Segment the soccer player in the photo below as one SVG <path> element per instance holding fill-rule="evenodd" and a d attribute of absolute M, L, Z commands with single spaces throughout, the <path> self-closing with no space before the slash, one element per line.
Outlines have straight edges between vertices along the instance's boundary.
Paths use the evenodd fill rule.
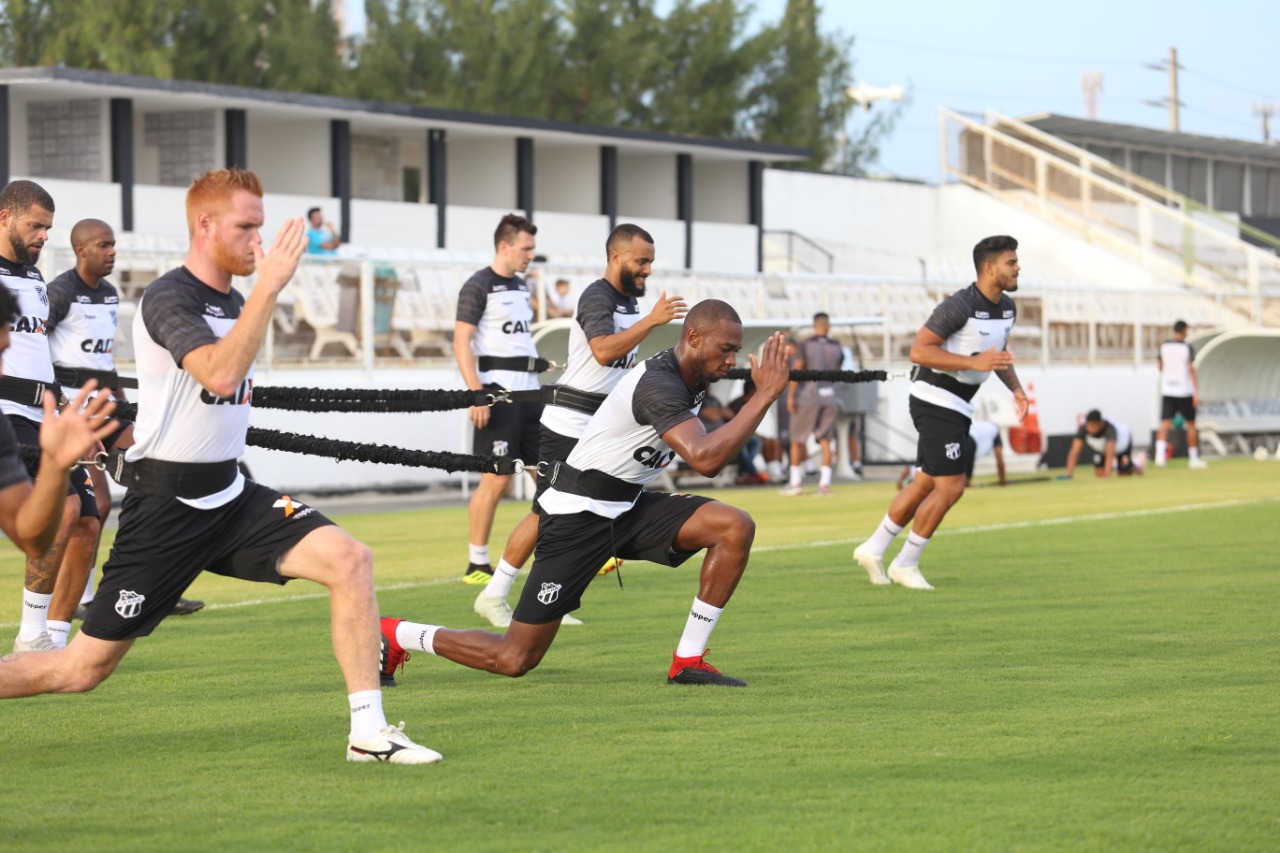
<path fill-rule="evenodd" d="M 607 267 L 603 277 L 587 287 L 580 298 L 569 338 L 568 364 L 558 386 L 574 392 L 545 407 L 541 419 L 538 460 L 547 463 L 566 459 L 602 401 L 635 364 L 639 345 L 651 331 L 685 315 L 685 300 L 662 293 L 652 310 L 642 317 L 636 298 L 643 296 L 656 252 L 652 236 L 637 225 L 622 223 L 613 230 L 606 241 Z M 513 614 L 506 598 L 521 568 L 534 551 L 538 528 L 537 499 L 547 487 L 549 470 L 539 468 L 533 508 L 511 534 L 492 579 L 477 597 L 473 609 L 497 628 L 509 626 Z M 580 621 L 566 613 L 564 625 Z"/>
<path fill-rule="evenodd" d="M 33 181 L 19 180 L 8 183 L 0 193 L 0 284 L 16 297 L 19 308 L 10 328 L 6 375 L 0 382 L 0 410 L 7 418 L 20 445 L 40 446 L 39 431 L 44 415 L 40 401 L 46 388 L 53 392 L 57 403 L 62 392 L 56 383 L 47 332 L 50 300 L 48 290 L 36 265 L 54 218 L 54 201 L 47 191 Z M 62 560 L 73 538 L 82 543 L 94 543 L 99 531 L 97 500 L 87 471 L 81 467 L 70 473 L 70 484 L 56 537 L 44 553 L 26 559 L 22 616 L 13 651 L 46 651 L 57 647 L 49 633 L 48 612 Z"/>
<path fill-rule="evenodd" d="M 491 265 L 474 273 L 464 284 L 458 298 L 453 347 L 466 388 L 521 391 L 538 389 L 539 385 L 535 364 L 538 354 L 530 330 L 534 315 L 530 289 L 517 274 L 525 272 L 535 256 L 537 227 L 524 217 L 508 213 L 500 222 L 494 234 L 495 255 Z M 473 406 L 467 411 L 474 428 L 473 448 L 476 453 L 502 457 L 511 455 L 531 465 L 537 461 L 542 403 L 507 403 L 496 406 Z M 472 584 L 488 584 L 493 575 L 487 548 L 497 504 L 508 485 L 511 476 L 484 473 L 469 503 L 469 555 L 463 581 Z"/>
<path fill-rule="evenodd" d="M 968 440 L 975 394 L 993 371 L 1013 393 L 1018 417 L 1025 418 L 1030 404 L 1013 367 L 1014 355 L 1006 350 L 1017 312 L 1009 293 L 1016 292 L 1020 269 L 1015 238 L 995 235 L 979 242 L 972 252 L 978 280 L 940 303 L 914 339 L 909 356 L 915 367 L 908 406 L 918 435 L 918 473 L 912 483 L 897 493 L 877 530 L 853 552 L 854 559 L 864 568 L 873 584 L 897 583 L 912 589 L 933 590 L 918 568 L 920 555 L 951 506 L 963 496 L 974 445 Z M 885 573 L 882 558 L 897 534 L 909 524 L 913 526 L 906 543 Z"/>
<path fill-rule="evenodd" d="M 1167 439 L 1174 417 L 1180 413 L 1186 423 L 1189 465 L 1190 469 L 1203 469 L 1209 467 L 1199 454 L 1196 416 L 1199 403 L 1198 381 L 1194 362 L 1195 350 L 1186 340 L 1189 324 L 1179 319 L 1173 327 L 1174 337 L 1160 346 L 1158 361 L 1161 377 L 1162 408 L 1155 449 L 1155 464 L 1159 467 L 1166 465 Z"/>
<path fill-rule="evenodd" d="M 311 507 L 245 478 L 235 462 L 244 450 L 252 392 L 254 360 L 265 336 L 279 294 L 293 275 L 305 245 L 302 219 L 287 220 L 268 253 L 262 249 L 263 191 L 256 174 L 226 168 L 195 179 L 185 198 L 191 245 L 184 265 L 161 276 L 146 289 L 133 322 L 140 400 L 133 444 L 119 479 L 127 487 L 117 537 L 82 629 L 63 650 L 13 656 L 0 660 L 0 698 L 89 691 L 109 676 L 137 638 L 151 633 L 202 569 L 245 580 L 282 584 L 293 578 L 309 578 L 329 588 L 334 651 L 346 683 L 352 722 L 345 755 L 349 761 L 423 764 L 438 761 L 441 755 L 410 740 L 384 717 L 376 668 L 379 652 L 378 619 L 370 551 Z M 232 287 L 232 277 L 257 273 L 257 281 L 247 299 Z"/>
<path fill-rule="evenodd" d="M 1063 478 L 1071 479 L 1083 447 L 1088 446 L 1091 452 L 1096 475 L 1100 478 L 1109 478 L 1113 471 L 1120 476 L 1144 473 L 1142 467 L 1135 461 L 1132 446 L 1131 429 L 1121 422 L 1104 419 L 1099 410 L 1095 409 L 1089 412 L 1074 438 L 1069 451 Z"/>
<path fill-rule="evenodd" d="M 55 415 L 54 393 L 47 391 L 42 395 L 42 420 L 38 432 L 40 457 L 36 480 L 33 486 L 21 457 L 15 433 L 8 418 L 0 418 L 0 530 L 31 559 L 45 554 L 56 538 L 67 497 L 70 467 L 97 446 L 116 426 L 106 418 L 116 404 L 106 395 L 90 398 L 94 386 L 91 382 L 60 415 Z M 4 353 L 10 346 L 12 324 L 21 316 L 19 303 L 8 287 L 0 287 L 0 353 Z"/>
<path fill-rule="evenodd" d="M 106 278 L 115 269 L 116 239 L 112 227 L 101 220 L 85 219 L 71 229 L 70 240 L 77 264 L 51 281 L 48 288 L 49 310 L 47 329 L 55 373 L 64 388 L 79 388 L 88 378 L 96 379 L 100 392 L 110 393 L 117 401 L 126 399 L 115 370 L 113 347 L 117 329 L 119 297 L 117 290 Z M 65 550 L 49 608 L 48 631 L 54 646 L 65 646 L 72 617 L 78 611 L 83 616 L 92 597 L 96 560 L 101 534 L 101 525 L 91 538 L 80 533 L 78 524 Z M 96 467 L 89 468 L 100 521 L 107 518 L 113 505 L 105 471 Z M 106 452 L 129 447 L 133 440 L 133 421 L 117 419 L 116 430 L 103 441 Z M 202 609 L 204 602 L 180 599 L 173 612 L 181 616 Z"/>
<path fill-rule="evenodd" d="M 611 556 L 677 566 L 705 548 L 698 590 L 667 676 L 669 683 L 745 686 L 745 681 L 722 674 L 705 659 L 709 637 L 745 569 L 756 528 L 747 513 L 706 497 L 645 491 L 677 454 L 699 473 L 711 478 L 734 459 L 788 383 L 788 370 L 782 334 L 774 334 L 764 345 L 760 360 L 750 357 L 757 394 L 725 425 L 708 434 L 697 415 L 709 383 L 724 377 L 735 364 L 743 333 L 741 321 L 732 307 L 716 299 L 697 303 L 687 314 L 679 343 L 630 370 L 595 413 L 567 460 L 556 465 L 540 501 L 542 512 L 533 567 L 505 636 L 478 630 L 455 630 L 383 617 L 388 666 L 399 666 L 409 649 L 426 651 L 470 667 L 516 678 L 535 668 L 553 643 L 563 615 L 577 608 L 582 595 L 604 561 Z"/>
<path fill-rule="evenodd" d="M 791 381 L 787 396 L 787 410 L 791 417 L 790 484 L 779 491 L 783 496 L 798 496 L 803 494 L 804 463 L 808 454 L 806 447 L 810 435 L 816 438 L 821 449 L 821 465 L 818 494 L 829 495 L 833 471 L 833 449 L 836 433 L 837 406 L 834 383 L 829 381 L 803 382 Z M 820 312 L 813 317 L 814 335 L 796 345 L 794 368 L 824 371 L 840 369 L 844 356 L 840 345 L 828 337 L 830 323 L 828 315 Z"/>

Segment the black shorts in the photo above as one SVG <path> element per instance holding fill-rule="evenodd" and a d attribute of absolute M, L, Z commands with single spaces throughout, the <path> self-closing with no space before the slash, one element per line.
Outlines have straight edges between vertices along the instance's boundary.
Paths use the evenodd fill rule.
<path fill-rule="evenodd" d="M 971 419 L 960 412 L 910 397 L 909 409 L 915 428 L 919 434 L 917 458 L 917 466 L 928 476 L 964 476 L 972 467 L 976 444 L 970 440 Z"/>
<path fill-rule="evenodd" d="M 83 466 L 77 466 L 70 471 L 67 496 L 78 496 L 80 503 L 79 517 L 99 517 L 96 495 L 88 469 Z M 12 426 L 19 445 L 26 445 L 39 448 L 39 424 L 19 415 L 10 414 L 8 418 Z"/>
<path fill-rule="evenodd" d="M 527 624 L 544 624 L 556 621 L 579 606 L 582 595 L 601 567 L 611 557 L 647 561 L 669 566 L 679 566 L 695 552 L 678 552 L 672 547 L 677 534 L 694 512 L 712 499 L 700 496 L 644 491 L 632 508 L 613 520 L 588 512 L 565 515 L 541 514 L 534 561 L 512 618 Z"/>
<path fill-rule="evenodd" d="M 490 418 L 484 429 L 474 429 L 473 452 L 478 455 L 518 458 L 527 464 L 538 462 L 540 421 L 544 405 L 540 403 L 498 403 L 490 407 Z M 501 390 L 501 386 L 487 383 L 485 390 Z"/>
<path fill-rule="evenodd" d="M 537 500 L 550 484 L 549 479 L 552 464 L 557 461 L 564 461 L 576 446 L 578 439 L 565 436 L 553 431 L 545 426 L 540 426 L 540 435 L 538 461 L 548 463 L 541 466 L 537 474 L 534 499 L 534 511 L 538 511 Z"/>
<path fill-rule="evenodd" d="M 1134 469 L 1132 454 L 1132 448 L 1131 444 L 1127 447 L 1122 449 L 1117 449 L 1115 456 L 1115 468 L 1118 473 L 1126 474 L 1131 473 Z M 1096 450 L 1093 454 L 1093 464 L 1095 468 L 1104 468 L 1106 460 L 1105 453 L 1097 453 Z"/>
<path fill-rule="evenodd" d="M 1162 396 L 1162 402 L 1161 421 L 1171 420 L 1180 412 L 1186 422 L 1194 423 L 1196 419 L 1196 408 L 1193 403 L 1193 397 L 1180 397 Z"/>
<path fill-rule="evenodd" d="M 125 494 L 119 519 L 119 530 L 82 631 L 101 640 L 118 640 L 146 636 L 165 618 L 190 584 L 203 570 L 248 581 L 283 584 L 290 580 L 279 573 L 279 560 L 310 532 L 334 523 L 306 504 L 290 500 L 274 490 L 248 480 L 241 494 L 221 507 L 206 510 L 194 509 L 174 498 L 143 494 L 132 489 Z"/>

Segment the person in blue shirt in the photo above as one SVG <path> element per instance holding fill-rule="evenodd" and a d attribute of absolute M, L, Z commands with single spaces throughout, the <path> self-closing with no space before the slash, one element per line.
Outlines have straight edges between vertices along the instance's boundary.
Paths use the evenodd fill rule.
<path fill-rule="evenodd" d="M 322 210 L 318 207 L 313 207 L 307 211 L 307 219 L 308 223 L 306 231 L 307 245 L 305 250 L 307 254 L 322 255 L 334 255 L 341 242 L 336 229 L 330 224 L 324 221 Z"/>

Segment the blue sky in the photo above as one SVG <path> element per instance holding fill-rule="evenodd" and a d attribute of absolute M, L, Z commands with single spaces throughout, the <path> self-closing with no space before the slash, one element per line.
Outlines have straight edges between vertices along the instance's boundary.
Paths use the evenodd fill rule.
<path fill-rule="evenodd" d="M 1253 105 L 1268 103 L 1280 108 L 1280 0 L 1130 0 L 1054 2 L 1035 0 L 855 2 L 851 0 L 820 0 L 822 30 L 853 35 L 854 79 L 881 86 L 901 83 L 912 93 L 892 136 L 884 143 L 877 171 L 894 176 L 938 180 L 937 108 L 979 113 L 989 109 L 1020 117 L 1046 112 L 1084 117 L 1083 74 L 1102 73 L 1104 86 L 1098 97 L 1098 119 L 1157 128 L 1168 128 L 1167 110 L 1143 104 L 1166 96 L 1168 75 L 1143 66 L 1164 61 L 1170 47 L 1178 48 L 1182 131 L 1261 141 L 1261 123 L 1252 114 Z M 777 21 L 787 0 L 756 0 L 756 21 Z M 353 25 L 362 17 L 363 0 L 347 0 Z M 1272 138 L 1280 137 L 1279 114 L 1272 121 Z"/>

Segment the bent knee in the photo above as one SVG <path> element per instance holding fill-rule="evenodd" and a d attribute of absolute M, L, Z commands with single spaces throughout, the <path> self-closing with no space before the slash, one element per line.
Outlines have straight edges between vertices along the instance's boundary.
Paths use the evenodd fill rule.
<path fill-rule="evenodd" d="M 541 660 L 542 655 L 522 650 L 513 650 L 509 652 L 501 651 L 495 657 L 492 671 L 496 674 L 514 678 L 520 678 L 537 667 Z"/>
<path fill-rule="evenodd" d="M 82 663 L 72 666 L 67 673 L 61 688 L 58 692 L 73 693 L 85 693 L 90 692 L 109 677 L 115 669 L 115 663 L 101 664 Z"/>
<path fill-rule="evenodd" d="M 751 546 L 757 528 L 753 518 L 746 512 L 735 508 L 729 515 L 725 522 L 723 530 L 725 538 L 746 546 Z"/>

